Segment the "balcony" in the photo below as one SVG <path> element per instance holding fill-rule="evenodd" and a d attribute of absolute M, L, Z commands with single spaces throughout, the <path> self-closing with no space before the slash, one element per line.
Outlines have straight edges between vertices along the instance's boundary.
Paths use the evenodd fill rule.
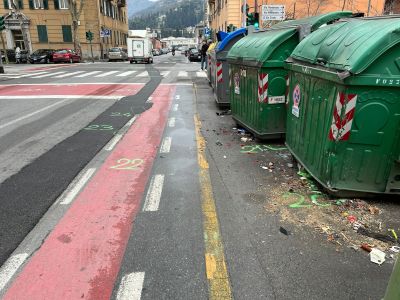
<path fill-rule="evenodd" d="M 117 6 L 120 7 L 125 7 L 126 5 L 126 0 L 117 0 Z"/>

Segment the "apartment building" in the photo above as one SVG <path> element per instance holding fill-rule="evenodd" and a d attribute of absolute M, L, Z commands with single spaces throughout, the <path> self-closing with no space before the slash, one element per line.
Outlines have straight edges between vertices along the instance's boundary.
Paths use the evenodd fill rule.
<path fill-rule="evenodd" d="M 389 7 L 393 7 L 392 11 L 396 12 L 396 6 L 400 5 L 398 0 L 307 0 L 303 1 L 293 0 L 247 0 L 246 3 L 249 7 L 249 12 L 259 12 L 261 17 L 262 5 L 267 4 L 274 4 L 285 5 L 287 19 L 296 19 L 334 11 L 349 10 L 355 12 L 363 12 L 372 16 L 384 14 L 385 1 L 394 4 Z M 238 28 L 242 26 L 243 22 L 243 17 L 242 8 L 244 4 L 245 0 L 207 0 L 207 12 L 208 16 L 207 20 L 210 27 L 215 31 L 226 31 L 229 25 L 232 24 Z M 267 27 L 272 23 L 269 22 L 260 22 L 260 26 Z"/>
<path fill-rule="evenodd" d="M 71 1 L 77 1 L 77 7 L 80 8 L 80 0 L 3 0 L 3 7 L 0 7 L 0 14 L 4 16 L 6 29 L 2 33 L 6 41 L 6 48 L 12 49 L 19 47 L 22 49 L 28 48 L 31 53 L 37 49 L 47 49 L 74 48 L 73 39 L 73 24 L 69 6 Z M 94 36 L 92 41 L 93 53 L 96 58 L 105 57 L 109 48 L 115 46 L 125 46 L 128 33 L 128 18 L 127 13 L 126 0 L 84 0 L 83 9 L 78 22 L 78 36 L 80 41 L 82 52 L 82 57 L 85 58 L 90 55 L 90 45 L 86 38 L 86 32 L 90 30 Z"/>

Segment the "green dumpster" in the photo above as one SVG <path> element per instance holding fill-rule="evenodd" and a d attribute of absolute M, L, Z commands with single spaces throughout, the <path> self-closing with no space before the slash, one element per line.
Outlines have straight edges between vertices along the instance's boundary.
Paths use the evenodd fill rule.
<path fill-rule="evenodd" d="M 298 45 L 287 62 L 290 83 L 287 116 L 286 144 L 297 160 L 305 167 L 307 171 L 331 193 L 340 196 L 356 196 L 373 193 L 400 194 L 400 17 L 387 17 L 346 19 L 325 27 L 311 34 Z"/>
<path fill-rule="evenodd" d="M 385 295 L 384 300 L 399 300 L 400 298 L 400 261 L 398 258 L 396 263 L 392 274 L 390 278 L 389 282 Z"/>
<path fill-rule="evenodd" d="M 290 55 L 293 50 L 304 36 L 317 29 L 322 25 L 346 16 L 350 16 L 352 12 L 335 12 L 304 19 L 284 22 L 273 26 L 270 30 L 255 32 L 245 37 L 234 44 L 228 53 L 227 59 L 230 65 L 230 97 L 232 116 L 237 123 L 251 132 L 260 139 L 282 138 L 285 133 L 286 109 L 285 105 L 287 85 L 287 72 L 284 68 L 284 62 Z"/>

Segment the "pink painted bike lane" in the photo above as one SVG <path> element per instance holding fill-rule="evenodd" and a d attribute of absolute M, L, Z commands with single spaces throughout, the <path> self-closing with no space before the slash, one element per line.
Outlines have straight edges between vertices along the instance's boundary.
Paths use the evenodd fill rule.
<path fill-rule="evenodd" d="M 152 95 L 154 104 L 150 109 L 141 114 L 92 179 L 77 197 L 68 211 L 11 285 L 3 299 L 94 299 L 98 300 L 110 298 L 128 240 L 132 230 L 132 225 L 140 206 L 141 202 L 162 137 L 175 88 L 174 86 L 159 86 Z"/>

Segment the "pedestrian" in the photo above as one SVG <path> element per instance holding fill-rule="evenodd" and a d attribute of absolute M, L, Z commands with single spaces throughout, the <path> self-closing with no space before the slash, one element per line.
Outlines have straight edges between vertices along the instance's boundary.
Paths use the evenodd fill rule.
<path fill-rule="evenodd" d="M 207 51 L 209 47 L 210 42 L 203 41 L 203 44 L 201 48 L 201 70 L 207 69 Z"/>
<path fill-rule="evenodd" d="M 20 47 L 16 47 L 15 52 L 16 63 L 19 64 L 21 63 L 21 51 Z"/>

